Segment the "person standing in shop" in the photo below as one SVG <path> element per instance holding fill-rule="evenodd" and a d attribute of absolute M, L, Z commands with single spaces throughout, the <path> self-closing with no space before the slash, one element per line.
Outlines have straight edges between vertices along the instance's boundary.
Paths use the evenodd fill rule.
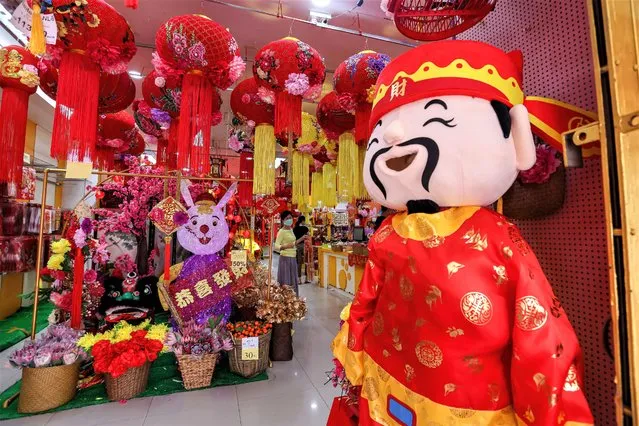
<path fill-rule="evenodd" d="M 292 287 L 299 296 L 298 283 L 298 269 L 296 255 L 297 252 L 296 247 L 298 243 L 303 242 L 306 237 L 302 237 L 300 241 L 296 238 L 292 228 L 293 224 L 293 217 L 291 211 L 285 211 L 280 214 L 282 227 L 278 232 L 274 245 L 274 249 L 280 253 L 278 268 L 278 282 L 282 285 L 287 285 Z"/>
<path fill-rule="evenodd" d="M 299 283 L 302 283 L 302 276 L 303 266 L 305 262 L 305 245 L 306 237 L 309 233 L 309 229 L 305 224 L 305 216 L 300 215 L 297 220 L 293 231 L 297 242 L 296 247 L 296 255 L 298 270 L 298 279 Z"/>

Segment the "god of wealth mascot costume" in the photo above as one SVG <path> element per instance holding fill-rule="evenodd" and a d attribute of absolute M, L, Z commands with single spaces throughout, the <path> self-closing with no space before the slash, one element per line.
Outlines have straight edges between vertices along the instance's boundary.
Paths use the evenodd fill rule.
<path fill-rule="evenodd" d="M 466 41 L 446 41 L 421 45 L 392 61 L 379 76 L 371 119 L 371 133 L 364 164 L 365 183 L 371 198 L 399 213 L 386 219 L 369 243 L 370 256 L 360 287 L 333 347 L 334 356 L 340 361 L 352 386 L 362 386 L 359 401 L 359 425 L 410 426 L 465 425 L 591 425 L 593 421 L 582 387 L 583 360 L 576 335 L 530 247 L 506 218 L 487 208 L 501 197 L 515 181 L 519 171 L 531 168 L 536 161 L 531 122 L 545 140 L 556 145 L 559 132 L 567 130 L 570 119 L 588 114 L 566 104 L 540 98 L 526 99 L 522 89 L 523 60 L 520 51 L 508 54 L 487 44 Z"/>

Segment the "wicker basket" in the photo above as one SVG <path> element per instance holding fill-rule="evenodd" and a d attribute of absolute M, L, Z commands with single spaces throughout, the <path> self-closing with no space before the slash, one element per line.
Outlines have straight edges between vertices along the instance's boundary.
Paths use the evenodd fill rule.
<path fill-rule="evenodd" d="M 41 412 L 53 409 L 61 406 L 69 402 L 75 397 L 78 383 L 80 363 L 73 363 L 75 364 L 51 367 L 27 368 L 22 368 L 22 381 L 20 391 L 20 395 L 17 409 L 19 413 L 28 414 Z"/>
<path fill-rule="evenodd" d="M 546 183 L 538 184 L 526 184 L 516 181 L 513 185 L 503 197 L 503 214 L 507 217 L 514 219 L 535 219 L 547 216 L 556 212 L 563 206 L 565 199 L 565 169 L 562 164 Z"/>
<path fill-rule="evenodd" d="M 105 384 L 108 398 L 112 401 L 117 401 L 128 400 L 133 398 L 141 393 L 145 390 L 148 383 L 150 368 L 151 364 L 147 361 L 142 367 L 132 368 L 122 375 L 116 378 L 115 378 L 108 374 L 105 375 Z"/>
<path fill-rule="evenodd" d="M 262 373 L 267 369 L 269 362 L 269 352 L 271 336 L 271 331 L 258 337 L 259 353 L 259 360 L 242 360 L 242 339 L 234 339 L 234 348 L 229 353 L 229 358 L 230 370 L 234 373 L 246 378 L 250 378 Z"/>
<path fill-rule="evenodd" d="M 215 367 L 218 359 L 218 353 L 214 354 L 206 354 L 201 356 L 191 355 L 180 355 L 175 358 L 177 358 L 185 389 L 189 390 L 207 387 L 211 385 Z"/>
<path fill-rule="evenodd" d="M 272 336 L 270 346 L 270 357 L 272 361 L 288 361 L 292 360 L 293 356 L 292 333 L 292 325 L 291 321 L 286 323 L 274 323 L 273 325 Z"/>

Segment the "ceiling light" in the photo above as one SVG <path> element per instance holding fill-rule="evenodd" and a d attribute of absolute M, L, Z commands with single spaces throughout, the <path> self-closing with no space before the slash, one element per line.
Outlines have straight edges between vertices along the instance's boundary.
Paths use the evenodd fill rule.
<path fill-rule="evenodd" d="M 311 22 L 317 25 L 318 24 L 327 24 L 332 17 L 330 14 L 311 10 L 310 13 L 310 18 Z"/>
<path fill-rule="evenodd" d="M 330 4 L 330 0 L 312 0 L 312 4 L 316 7 L 326 7 Z"/>
<path fill-rule="evenodd" d="M 143 75 L 138 71 L 129 71 L 128 74 L 129 74 L 131 78 L 136 79 L 142 79 L 143 77 Z"/>

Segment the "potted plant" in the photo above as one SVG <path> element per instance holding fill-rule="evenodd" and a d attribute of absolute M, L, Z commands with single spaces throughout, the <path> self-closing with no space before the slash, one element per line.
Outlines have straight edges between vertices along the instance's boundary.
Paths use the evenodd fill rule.
<path fill-rule="evenodd" d="M 258 303 L 257 314 L 258 318 L 273 324 L 273 329 L 271 341 L 270 356 L 272 361 L 290 361 L 293 357 L 292 334 L 292 321 L 303 320 L 307 311 L 306 300 L 298 297 L 290 286 L 272 284 L 270 290 L 270 298 L 261 299 Z"/>
<path fill-rule="evenodd" d="M 198 324 L 194 321 L 189 321 L 181 329 L 167 333 L 166 344 L 170 351 L 174 353 L 177 359 L 185 388 L 189 390 L 210 386 L 220 351 L 230 351 L 233 347 L 233 342 L 230 334 L 221 322 L 222 316 L 215 319 L 211 319 L 208 324 Z"/>
<path fill-rule="evenodd" d="M 56 408 L 65 404 L 75 397 L 80 364 L 87 356 L 86 352 L 76 345 L 81 333 L 64 325 L 55 325 L 50 327 L 35 340 L 28 341 L 23 347 L 12 354 L 9 360 L 12 366 L 22 369 L 22 380 L 18 405 L 18 413 L 36 413 Z"/>
<path fill-rule="evenodd" d="M 110 400 L 117 401 L 131 399 L 144 391 L 147 386 L 151 363 L 157 359 L 158 355 L 163 349 L 163 345 L 168 329 L 166 325 L 152 325 L 148 320 L 137 326 L 133 326 L 124 321 L 119 323 L 112 329 L 104 333 L 84 335 L 77 344 L 86 350 L 90 350 L 94 360 L 94 371 L 99 374 L 104 374 L 107 394 Z"/>
<path fill-rule="evenodd" d="M 229 353 L 229 358 L 230 370 L 234 373 L 247 378 L 253 377 L 265 371 L 268 366 L 272 324 L 261 321 L 241 321 L 227 324 L 227 328 L 232 336 L 233 345 L 232 349 Z"/>

